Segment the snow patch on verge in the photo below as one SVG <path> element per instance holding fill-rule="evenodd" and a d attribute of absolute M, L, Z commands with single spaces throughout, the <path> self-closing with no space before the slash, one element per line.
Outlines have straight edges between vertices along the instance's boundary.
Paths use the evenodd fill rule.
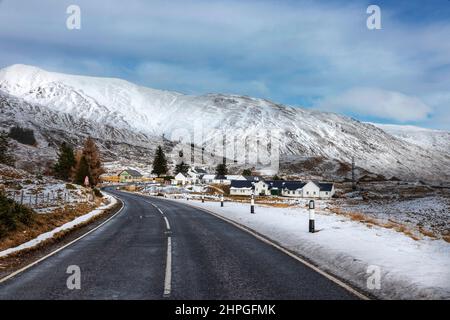
<path fill-rule="evenodd" d="M 250 213 L 250 205 L 226 202 L 222 209 L 217 203 L 201 203 L 193 201 L 175 200 L 209 210 L 245 226 L 273 240 L 289 250 L 307 258 L 320 268 L 343 279 L 355 287 L 382 299 L 450 299 L 450 245 L 442 240 L 427 239 L 416 241 L 394 230 L 374 226 L 370 228 L 363 224 L 335 214 L 316 212 L 316 228 L 319 232 L 312 234 L 308 233 L 308 210 L 303 208 L 271 208 L 256 206 L 254 215 Z M 381 269 L 381 287 L 378 291 L 367 289 L 368 269 L 372 264 Z"/>
<path fill-rule="evenodd" d="M 104 195 L 108 202 L 108 203 L 101 206 L 88 213 L 62 225 L 48 232 L 44 233 L 33 239 L 18 246 L 1 251 L 0 252 L 0 258 L 22 250 L 27 249 L 34 247 L 47 240 L 55 236 L 59 232 L 71 229 L 80 224 L 88 221 L 94 217 L 113 207 L 117 202 L 115 198 L 109 195 Z"/>

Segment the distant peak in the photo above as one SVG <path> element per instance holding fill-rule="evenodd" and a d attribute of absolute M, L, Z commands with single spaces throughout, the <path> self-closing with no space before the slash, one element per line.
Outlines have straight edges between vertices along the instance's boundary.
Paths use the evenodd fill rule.
<path fill-rule="evenodd" d="M 20 72 L 27 71 L 45 71 L 35 66 L 23 64 L 13 64 L 2 69 L 0 70 L 9 71 L 22 71 Z"/>

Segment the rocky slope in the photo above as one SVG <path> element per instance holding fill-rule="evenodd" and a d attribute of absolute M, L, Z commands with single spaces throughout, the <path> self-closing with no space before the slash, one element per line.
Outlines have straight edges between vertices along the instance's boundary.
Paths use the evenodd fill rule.
<path fill-rule="evenodd" d="M 437 181 L 450 179 L 450 156 L 442 151 L 413 144 L 398 138 L 373 125 L 360 122 L 345 116 L 285 106 L 265 100 L 233 95 L 211 94 L 200 96 L 193 96 L 141 87 L 119 79 L 84 77 L 48 72 L 35 67 L 20 65 L 14 65 L 0 70 L 0 91 L 10 100 L 15 97 L 14 109 L 3 104 L 0 121 L 6 127 L 15 122 L 25 123 L 36 128 L 46 143 L 52 144 L 52 138 L 56 135 L 66 135 L 70 139 L 89 134 L 100 139 L 109 158 L 140 159 L 149 155 L 145 150 L 152 150 L 157 143 L 173 141 L 172 148 L 176 142 L 195 143 L 199 150 L 204 147 L 209 157 L 219 158 L 225 145 L 228 159 L 235 159 L 242 167 L 267 165 L 267 158 L 275 155 L 280 157 L 281 162 L 295 168 L 296 158 L 311 157 L 329 159 L 348 164 L 353 156 L 362 169 L 389 177 L 394 176 L 405 179 Z"/>

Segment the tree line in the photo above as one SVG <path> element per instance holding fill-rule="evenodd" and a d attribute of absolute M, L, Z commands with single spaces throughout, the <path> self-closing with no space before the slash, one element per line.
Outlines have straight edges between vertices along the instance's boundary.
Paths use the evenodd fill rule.
<path fill-rule="evenodd" d="M 99 183 L 100 175 L 106 171 L 102 168 L 102 164 L 99 150 L 94 141 L 90 136 L 85 141 L 82 149 L 75 152 L 71 146 L 65 142 L 62 143 L 59 149 L 57 161 L 53 167 L 55 177 L 67 181 L 71 181 L 84 186 L 86 178 L 89 185 L 94 186 Z"/>
<path fill-rule="evenodd" d="M 153 168 L 152 173 L 158 175 L 158 177 L 162 176 L 167 175 L 169 171 L 166 156 L 162 147 L 158 146 L 156 150 L 155 155 L 153 161 Z M 181 163 L 176 164 L 174 171 L 175 175 L 179 173 L 186 174 L 189 170 L 190 166 L 183 161 L 179 162 Z M 215 171 L 216 175 L 223 176 L 228 175 L 228 169 L 226 163 L 221 163 L 216 166 Z M 244 169 L 242 173 L 245 176 L 252 176 L 252 169 Z M 180 152 L 180 156 L 182 156 L 182 152 Z"/>

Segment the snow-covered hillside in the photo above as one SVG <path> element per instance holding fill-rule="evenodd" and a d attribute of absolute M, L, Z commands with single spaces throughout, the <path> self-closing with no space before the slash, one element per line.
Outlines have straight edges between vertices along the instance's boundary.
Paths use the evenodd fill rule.
<path fill-rule="evenodd" d="M 167 140 L 178 141 L 196 135 L 196 146 L 204 145 L 209 155 L 220 153 L 213 141 L 222 141 L 225 134 L 228 151 L 238 146 L 261 148 L 258 144 L 248 144 L 248 140 L 259 136 L 258 141 L 268 141 L 267 135 L 272 134 L 272 141 L 265 148 L 271 150 L 274 145 L 279 144 L 280 158 L 296 156 L 335 159 L 348 164 L 354 156 L 359 166 L 371 172 L 408 179 L 449 180 L 450 156 L 437 151 L 429 150 L 396 138 L 371 124 L 365 124 L 345 116 L 284 106 L 265 100 L 233 95 L 211 94 L 200 96 L 193 96 L 141 87 L 120 79 L 98 78 L 60 74 L 25 65 L 14 65 L 0 70 L 0 90 L 41 109 L 35 112 L 55 112 L 60 116 L 67 115 L 77 121 L 86 121 L 95 125 L 86 130 L 89 134 L 96 135 L 106 127 L 135 134 L 144 139 L 164 136 Z M 132 145 L 141 140 L 130 137 L 125 140 Z M 70 130 L 66 124 L 61 124 L 61 130 Z"/>
<path fill-rule="evenodd" d="M 373 124 L 382 129 L 388 133 L 398 138 L 403 140 L 420 146 L 425 148 L 430 149 L 436 150 L 445 153 L 450 154 L 450 132 L 446 131 L 428 129 L 415 126 L 403 125 L 377 124 Z"/>

